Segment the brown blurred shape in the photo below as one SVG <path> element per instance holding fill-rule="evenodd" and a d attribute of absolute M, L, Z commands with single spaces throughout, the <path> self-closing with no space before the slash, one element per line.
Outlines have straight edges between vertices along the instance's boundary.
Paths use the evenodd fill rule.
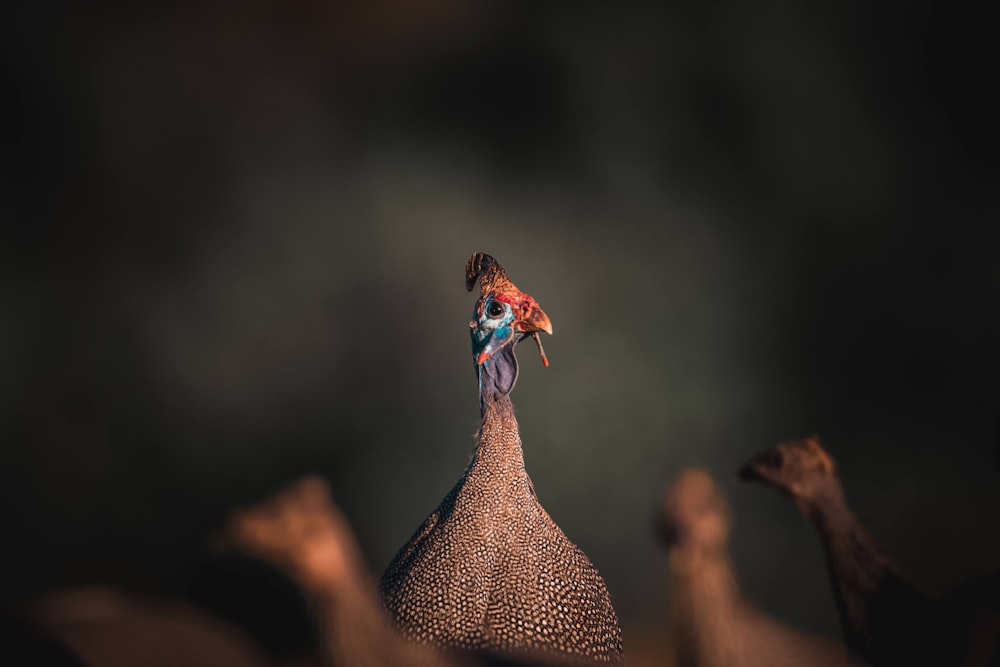
<path fill-rule="evenodd" d="M 672 646 L 677 655 L 677 664 L 686 667 L 800 667 L 810 665 L 815 667 L 858 666 L 848 655 L 845 647 L 836 642 L 800 631 L 784 624 L 756 608 L 742 596 L 728 553 L 728 537 L 732 521 L 725 497 L 708 473 L 702 470 L 689 470 L 682 473 L 664 495 L 659 515 L 661 537 L 668 546 L 671 589 L 670 630 Z"/>
<path fill-rule="evenodd" d="M 223 532 L 223 541 L 276 566 L 299 585 L 311 603 L 318 625 L 322 652 L 331 664 L 376 667 L 395 665 L 451 665 L 449 658 L 429 649 L 411 644 L 392 632 L 374 594 L 374 582 L 367 569 L 347 521 L 331 499 L 325 481 L 317 477 L 306 477 L 258 505 L 233 513 Z"/>
<path fill-rule="evenodd" d="M 36 599 L 28 614 L 38 625 L 64 644 L 85 664 L 95 667 L 178 667 L 263 667 L 269 664 L 251 639 L 234 626 L 191 605 L 175 600 L 145 599 L 107 587 L 93 586 L 59 591 Z"/>
<path fill-rule="evenodd" d="M 754 456 L 739 470 L 741 478 L 774 488 L 793 501 L 817 531 L 825 553 L 840 617 L 843 636 L 852 651 L 877 667 L 905 664 L 932 664 L 941 667 L 991 667 L 1000 663 L 1000 573 L 985 574 L 963 585 L 942 599 L 932 599 L 912 584 L 858 518 L 847 501 L 832 457 L 821 445 L 817 435 L 801 439 L 782 442 Z"/>

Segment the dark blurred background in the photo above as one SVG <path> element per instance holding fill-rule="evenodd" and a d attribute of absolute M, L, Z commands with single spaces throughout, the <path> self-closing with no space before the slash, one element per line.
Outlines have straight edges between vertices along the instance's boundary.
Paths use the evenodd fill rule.
<path fill-rule="evenodd" d="M 741 461 L 778 440 L 818 432 L 839 463 L 850 501 L 917 584 L 934 594 L 1000 564 L 1000 477 L 995 460 L 1000 328 L 1000 110 L 995 99 L 998 43 L 984 9 L 964 3 L 834 1 L 547 3 L 443 0 L 347 2 L 213 1 L 201 3 L 7 3 L 0 12 L 3 147 L 0 213 L 0 428 L 3 558 L 0 604 L 15 605 L 54 587 L 101 580 L 159 593 L 183 592 L 227 512 L 308 471 L 327 475 L 377 573 L 464 471 L 479 415 L 466 323 L 475 298 L 463 289 L 463 263 L 476 249 L 493 253 L 553 319 L 547 370 L 526 346 L 516 397 L 529 470 L 544 506 L 603 571 L 628 634 L 662 616 L 666 591 L 664 558 L 651 533 L 652 509 L 664 484 L 685 466 L 705 466 L 724 483 L 736 512 L 733 554 L 746 592 L 764 607 L 801 627 L 836 632 L 837 622 L 818 542 L 794 508 L 776 494 L 733 481 Z"/>

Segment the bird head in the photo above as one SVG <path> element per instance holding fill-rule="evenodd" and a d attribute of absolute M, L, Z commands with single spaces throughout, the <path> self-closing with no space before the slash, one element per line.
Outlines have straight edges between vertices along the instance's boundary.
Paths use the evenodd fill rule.
<path fill-rule="evenodd" d="M 477 301 L 470 325 L 474 360 L 477 367 L 488 363 L 489 359 L 503 349 L 512 349 L 515 344 L 527 336 L 533 337 L 537 342 L 544 365 L 548 365 L 538 336 L 539 332 L 552 333 L 551 321 L 531 296 L 520 291 L 508 277 L 502 266 L 492 256 L 482 253 L 474 253 L 466 264 L 466 287 L 470 292 L 478 279 L 482 293 Z"/>
<path fill-rule="evenodd" d="M 723 494 L 709 474 L 703 470 L 685 470 L 666 491 L 659 512 L 657 526 L 661 540 L 670 548 L 689 549 L 702 552 L 713 552 L 725 548 L 731 522 L 728 506 Z"/>
<path fill-rule="evenodd" d="M 758 454 L 745 463 L 739 471 L 738 476 L 745 481 L 753 481 L 775 488 L 784 495 L 801 503 L 809 503 L 818 499 L 819 495 L 829 489 L 832 482 L 836 482 L 836 466 L 834 460 L 821 446 L 818 436 L 812 436 L 799 440 L 782 442 Z"/>

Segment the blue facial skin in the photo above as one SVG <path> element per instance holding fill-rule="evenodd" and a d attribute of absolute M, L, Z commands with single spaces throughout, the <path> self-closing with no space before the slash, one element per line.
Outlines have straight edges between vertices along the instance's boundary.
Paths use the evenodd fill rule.
<path fill-rule="evenodd" d="M 521 335 L 513 328 L 514 316 L 511 306 L 488 297 L 483 304 L 483 316 L 471 322 L 471 331 L 473 355 L 479 385 L 481 410 L 485 413 L 487 405 L 508 395 L 513 388 L 518 374 L 517 361 L 512 348 Z M 495 317 L 489 317 L 490 310 L 501 313 Z M 480 364 L 479 360 L 483 354 L 489 355 Z"/>
<path fill-rule="evenodd" d="M 483 314 L 471 329 L 473 357 L 478 366 L 478 360 L 484 351 L 491 356 L 510 341 L 514 333 L 512 325 L 514 318 L 514 314 L 510 305 L 489 297 L 484 302 L 482 308 Z M 495 309 L 495 305 L 501 306 L 503 310 L 502 314 L 494 318 L 489 317 L 490 308 Z M 486 359 L 482 364 L 488 364 L 490 359 Z"/>

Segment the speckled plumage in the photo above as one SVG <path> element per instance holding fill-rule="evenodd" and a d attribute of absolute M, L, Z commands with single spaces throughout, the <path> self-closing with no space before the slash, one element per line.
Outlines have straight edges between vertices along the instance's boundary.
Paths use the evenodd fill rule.
<path fill-rule="evenodd" d="M 492 654 L 546 654 L 606 664 L 622 663 L 621 632 L 605 583 L 586 555 L 566 537 L 538 501 L 525 467 L 518 425 L 509 396 L 517 371 L 512 342 L 479 366 L 482 417 L 475 454 L 461 479 L 397 554 L 384 573 L 379 586 L 385 606 L 402 634 L 416 641 Z"/>

